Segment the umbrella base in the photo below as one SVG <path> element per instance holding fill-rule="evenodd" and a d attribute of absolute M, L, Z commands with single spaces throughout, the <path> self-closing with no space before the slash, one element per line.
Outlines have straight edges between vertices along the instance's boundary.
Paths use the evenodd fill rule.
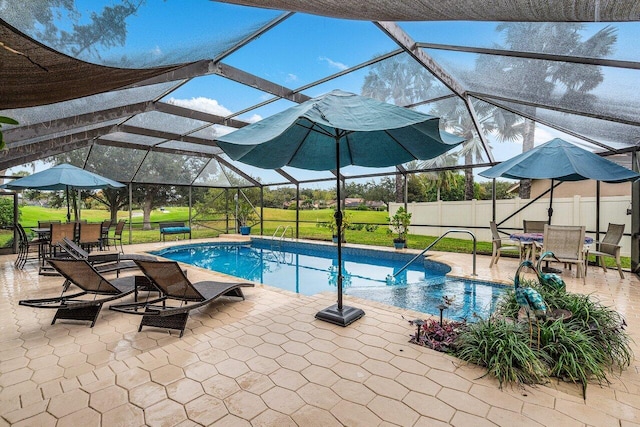
<path fill-rule="evenodd" d="M 343 326 L 347 326 L 362 317 L 366 313 L 361 309 L 347 306 L 343 306 L 341 310 L 337 309 L 339 305 L 335 304 L 316 313 L 315 318 L 331 323 Z"/>

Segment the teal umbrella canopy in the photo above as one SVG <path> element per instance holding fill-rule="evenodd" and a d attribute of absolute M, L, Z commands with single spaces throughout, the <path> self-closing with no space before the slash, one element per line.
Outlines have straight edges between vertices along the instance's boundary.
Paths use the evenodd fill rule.
<path fill-rule="evenodd" d="M 69 164 L 61 164 L 56 166 L 13 181 L 0 187 L 14 190 L 31 189 L 57 191 L 58 190 L 66 190 L 67 206 L 67 220 L 70 222 L 69 189 L 86 189 L 119 188 L 126 186 L 118 182 L 101 176 Z"/>
<path fill-rule="evenodd" d="M 4 188 L 16 190 L 25 189 L 52 190 L 83 189 L 118 188 L 125 187 L 125 185 L 118 182 L 79 168 L 69 164 L 61 164 L 56 166 L 13 181 L 3 185 Z"/>
<path fill-rule="evenodd" d="M 620 183 L 639 179 L 640 175 L 613 162 L 561 139 L 556 138 L 499 164 L 479 174 L 487 178 L 496 178 L 500 177 L 514 179 L 551 179 L 551 184 L 548 214 L 548 221 L 551 225 L 554 181 L 577 181 L 589 179 L 611 183 Z"/>
<path fill-rule="evenodd" d="M 439 118 L 365 97 L 338 90 L 329 93 L 305 102 L 221 137 L 216 140 L 222 150 L 233 159 L 261 168 L 272 169 L 288 166 L 311 170 L 330 170 L 349 165 L 372 167 L 387 167 L 418 159 L 423 160 L 434 158 L 462 143 L 464 139 L 439 130 Z M 336 141 L 339 145 L 339 154 L 336 150 Z"/>
<path fill-rule="evenodd" d="M 575 181 L 591 179 L 611 183 L 619 183 L 639 179 L 640 175 L 613 162 L 561 139 L 556 138 L 530 150 L 520 154 L 489 169 L 479 174 L 487 178 L 496 178 L 500 177 L 514 179 L 550 179 L 560 181 Z"/>
<path fill-rule="evenodd" d="M 365 97 L 338 90 L 310 100 L 240 129 L 217 139 L 218 146 L 232 159 L 261 168 L 274 169 L 286 166 L 311 170 L 336 170 L 337 187 L 337 198 L 340 202 L 340 167 L 350 165 L 373 167 L 387 167 L 418 159 L 425 160 L 437 157 L 461 143 L 464 139 L 439 130 L 439 118 Z M 342 238 L 341 233 L 342 213 L 339 208 L 335 214 L 337 229 L 337 287 L 338 299 L 337 304 L 317 313 L 318 319 L 345 326 L 361 317 L 365 313 L 360 309 L 343 306 L 342 301 L 343 280 L 341 252 Z"/>

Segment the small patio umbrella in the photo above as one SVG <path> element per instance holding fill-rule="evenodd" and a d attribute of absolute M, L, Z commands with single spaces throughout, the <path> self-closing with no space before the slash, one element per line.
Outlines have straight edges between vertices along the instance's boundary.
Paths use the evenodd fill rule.
<path fill-rule="evenodd" d="M 424 160 L 436 157 L 463 142 L 462 138 L 440 131 L 438 118 L 407 109 L 339 90 L 335 90 L 322 96 L 312 99 L 219 138 L 217 143 L 232 159 L 261 168 L 272 169 L 288 166 L 311 170 L 336 170 L 337 184 L 337 199 L 340 204 L 340 167 L 350 165 L 373 167 L 387 167 L 418 159 Z M 365 313 L 360 309 L 343 306 L 342 301 L 343 284 L 341 247 L 342 243 L 341 228 L 342 214 L 339 204 L 335 214 L 338 233 L 337 260 L 337 285 L 338 299 L 337 304 L 317 313 L 316 318 L 345 326 L 361 317 Z"/>
<path fill-rule="evenodd" d="M 495 178 L 500 177 L 514 179 L 551 179 L 551 187 L 549 211 L 549 224 L 551 223 L 554 180 L 561 181 L 577 181 L 591 179 L 611 183 L 618 183 L 640 179 L 640 175 L 613 162 L 561 139 L 556 138 L 530 150 L 520 154 L 489 169 L 479 174 L 487 178 Z"/>
<path fill-rule="evenodd" d="M 13 181 L 2 186 L 4 188 L 16 190 L 28 189 L 49 190 L 53 191 L 60 190 L 66 190 L 67 208 L 67 221 L 70 221 L 69 190 L 74 189 L 120 188 L 126 186 L 118 182 L 101 176 L 69 164 L 61 164 L 51 168 Z"/>

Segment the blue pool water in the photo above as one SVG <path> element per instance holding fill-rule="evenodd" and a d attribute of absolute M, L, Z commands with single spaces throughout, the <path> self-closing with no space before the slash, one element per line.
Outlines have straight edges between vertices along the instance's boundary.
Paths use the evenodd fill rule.
<path fill-rule="evenodd" d="M 401 269 L 413 256 L 409 254 L 354 248 L 343 248 L 343 285 L 345 294 L 404 308 L 437 315 L 443 296 L 454 297 L 453 303 L 444 313 L 445 317 L 458 320 L 465 318 L 472 322 L 476 315 L 485 318 L 494 310 L 497 300 L 507 288 L 491 283 L 444 277 L 451 270 L 446 265 L 428 260 L 424 262 L 417 261 L 399 275 L 393 285 L 387 283 L 386 277 Z M 312 295 L 320 292 L 336 290 L 337 254 L 335 246 L 293 242 L 284 242 L 277 244 L 265 239 L 254 239 L 249 243 L 216 243 L 181 245 L 153 252 L 163 257 L 306 295 Z"/>

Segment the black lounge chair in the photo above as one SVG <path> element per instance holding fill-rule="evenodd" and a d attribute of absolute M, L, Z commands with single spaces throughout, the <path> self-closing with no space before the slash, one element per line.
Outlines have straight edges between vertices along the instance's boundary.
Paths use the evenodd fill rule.
<path fill-rule="evenodd" d="M 86 251 L 80 246 L 67 238 L 64 238 L 58 245 L 62 251 L 70 257 L 76 259 L 81 259 L 86 260 L 100 273 L 116 272 L 118 277 L 120 270 L 138 268 L 134 261 L 135 259 L 144 260 L 155 260 L 156 258 L 150 255 L 132 254 L 125 255 L 118 252 L 96 253 L 90 253 Z"/>
<path fill-rule="evenodd" d="M 67 293 L 66 286 L 59 297 L 25 300 L 18 301 L 20 305 L 38 308 L 57 309 L 56 313 L 51 323 L 52 325 L 59 319 L 66 319 L 86 321 L 91 321 L 91 327 L 93 327 L 103 304 L 130 294 L 136 290 L 136 284 L 144 285 L 147 279 L 141 276 L 133 276 L 109 280 L 103 276 L 85 260 L 65 259 L 50 259 L 49 263 L 68 281 L 79 287 L 83 292 Z"/>
<path fill-rule="evenodd" d="M 123 304 L 114 304 L 110 306 L 111 310 L 143 316 L 138 331 L 144 326 L 150 326 L 162 328 L 179 330 L 182 337 L 190 311 L 210 303 L 222 296 L 237 297 L 245 299 L 241 287 L 253 287 L 253 283 L 238 283 L 211 281 L 204 281 L 193 283 L 189 280 L 176 261 L 161 261 L 135 260 L 135 262 L 151 282 L 163 295 L 159 298 L 143 302 Z M 167 300 L 179 301 L 179 306 L 167 306 Z"/>

